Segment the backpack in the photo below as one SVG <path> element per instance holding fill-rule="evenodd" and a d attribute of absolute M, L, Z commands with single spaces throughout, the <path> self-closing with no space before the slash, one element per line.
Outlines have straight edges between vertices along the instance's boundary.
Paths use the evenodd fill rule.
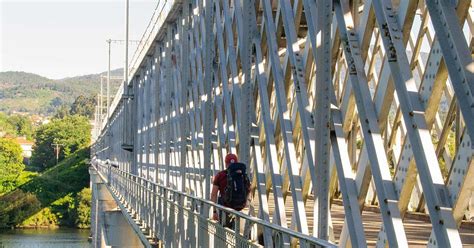
<path fill-rule="evenodd" d="M 223 196 L 223 200 L 225 205 L 238 211 L 242 210 L 246 205 L 250 189 L 250 181 L 246 172 L 246 165 L 242 163 L 233 163 L 228 166 L 227 171 L 227 185 Z"/>

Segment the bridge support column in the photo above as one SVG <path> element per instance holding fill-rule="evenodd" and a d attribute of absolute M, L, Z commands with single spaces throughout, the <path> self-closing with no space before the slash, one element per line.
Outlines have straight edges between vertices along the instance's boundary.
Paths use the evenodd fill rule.
<path fill-rule="evenodd" d="M 92 241 L 93 247 L 143 247 L 143 245 L 125 218 L 111 194 L 107 188 L 106 183 L 100 177 L 95 170 L 91 169 L 89 171 L 91 179 L 92 198 L 91 215 L 91 225 Z"/>

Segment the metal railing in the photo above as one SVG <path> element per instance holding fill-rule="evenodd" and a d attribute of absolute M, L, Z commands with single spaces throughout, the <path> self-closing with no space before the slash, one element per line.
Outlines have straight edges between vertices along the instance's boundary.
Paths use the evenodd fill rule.
<path fill-rule="evenodd" d="M 174 0 L 165 0 L 163 1 L 158 1 L 152 16 L 131 58 L 129 65 L 128 71 L 130 76 L 129 79 L 133 77 L 143 61 L 144 58 L 154 41 L 156 36 L 159 32 L 163 25 L 162 25 L 166 19 L 168 12 L 172 7 L 175 2 Z M 120 102 L 124 93 L 124 88 L 120 86 L 111 102 L 110 109 L 110 116 L 106 118 L 106 121 L 102 122 L 99 128 L 99 136 L 103 129 L 107 126 L 108 120 L 113 114 Z M 127 85 L 129 82 L 126 82 Z"/>
<path fill-rule="evenodd" d="M 172 4 L 176 1 L 172 0 L 166 0 L 162 1 L 158 1 L 153 14 L 145 30 L 135 51 L 131 59 L 129 66 L 129 75 L 133 75 L 137 69 L 143 61 L 143 59 L 154 40 L 156 35 L 161 27 L 168 14 L 169 4 Z"/>
<path fill-rule="evenodd" d="M 154 28 L 156 25 L 155 24 L 158 19 L 161 15 L 165 5 L 167 1 L 158 1 L 152 16 L 143 34 L 137 47 L 132 56 L 129 66 L 129 73 L 133 71 L 135 69 L 134 68 L 138 67 L 142 60 L 138 60 L 143 56 L 139 56 L 146 52 L 147 48 L 149 44 L 148 40 L 152 39 L 155 37 L 151 37 L 152 32 Z"/>
<path fill-rule="evenodd" d="M 140 224 L 153 240 L 162 242 L 167 247 L 189 247 L 197 245 L 203 247 L 290 247 L 290 243 L 305 247 L 336 247 L 335 245 L 326 241 L 282 227 L 207 200 L 196 197 L 185 193 L 156 183 L 146 179 L 119 169 L 116 165 L 103 161 L 93 160 L 91 164 L 106 180 L 113 193 L 129 211 L 133 218 L 139 220 Z M 220 222 L 209 219 L 209 212 L 213 208 L 234 218 L 233 228 L 226 227 Z"/>

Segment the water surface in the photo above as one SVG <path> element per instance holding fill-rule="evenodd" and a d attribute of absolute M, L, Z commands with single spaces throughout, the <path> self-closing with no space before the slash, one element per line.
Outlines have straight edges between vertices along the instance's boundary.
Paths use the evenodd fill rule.
<path fill-rule="evenodd" d="M 89 235 L 89 230 L 85 230 L 65 228 L 53 229 L 55 230 L 43 229 L 27 229 L 5 230 L 0 229 L 0 248 L 51 248 L 67 247 L 68 248 L 88 248 L 92 247 L 87 240 Z"/>

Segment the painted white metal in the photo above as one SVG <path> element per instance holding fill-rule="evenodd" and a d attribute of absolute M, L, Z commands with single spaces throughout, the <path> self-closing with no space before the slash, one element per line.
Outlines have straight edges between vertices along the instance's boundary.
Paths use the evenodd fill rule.
<path fill-rule="evenodd" d="M 467 211 L 473 186 L 467 178 L 472 174 L 472 94 L 472 5 L 465 1 L 457 1 L 457 9 L 448 1 L 371 1 L 269 0 L 255 1 L 189 0 L 175 1 L 160 1 L 131 67 L 129 83 L 118 91 L 111 105 L 109 118 L 95 128 L 97 139 L 91 151 L 97 159 L 113 161 L 119 168 L 96 168 L 103 173 L 114 171 L 113 185 L 115 194 L 139 221 L 146 234 L 172 247 L 222 245 L 311 246 L 310 235 L 345 246 L 359 247 L 372 242 L 380 246 L 406 246 L 412 242 L 404 228 L 406 211 L 429 211 L 434 233 L 423 242 L 441 246 L 460 246 L 459 226 Z M 237 152 L 248 167 L 253 184 L 248 207 L 240 213 L 233 231 L 209 220 L 209 200 L 213 174 L 224 168 L 224 155 Z M 379 204 L 383 221 L 377 242 L 366 237 L 367 225 L 361 218 L 365 204 Z M 331 223 L 331 199 L 341 197 L 344 207 L 345 221 L 338 241 Z"/>

